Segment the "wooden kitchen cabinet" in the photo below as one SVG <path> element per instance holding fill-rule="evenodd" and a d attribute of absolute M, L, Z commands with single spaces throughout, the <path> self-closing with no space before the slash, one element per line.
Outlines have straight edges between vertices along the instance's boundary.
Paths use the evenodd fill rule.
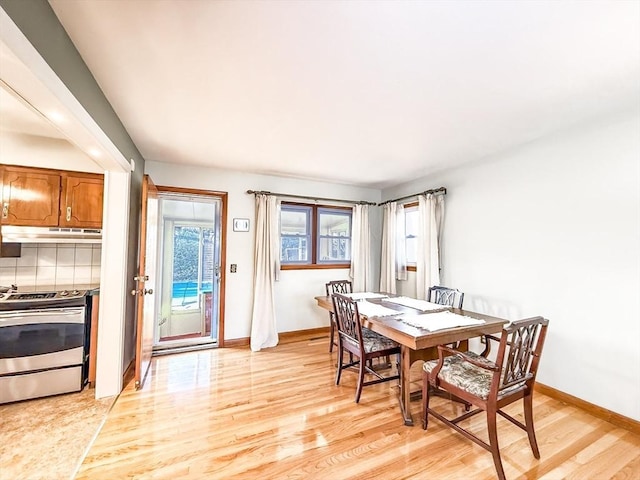
<path fill-rule="evenodd" d="M 103 197 L 103 175 L 77 172 L 70 172 L 24 167 L 16 167 L 4 165 L 3 169 L 2 208 L 2 224 L 20 226 L 64 227 L 85 228 L 102 228 Z"/>
<path fill-rule="evenodd" d="M 64 173 L 62 179 L 61 212 L 59 226 L 64 227 L 93 228 L 101 228 L 102 224 L 103 202 L 103 178 L 101 175 L 70 173 Z"/>
<path fill-rule="evenodd" d="M 58 226 L 61 182 L 60 174 L 42 170 L 5 166 L 3 177 L 2 224 L 22 226 Z"/>

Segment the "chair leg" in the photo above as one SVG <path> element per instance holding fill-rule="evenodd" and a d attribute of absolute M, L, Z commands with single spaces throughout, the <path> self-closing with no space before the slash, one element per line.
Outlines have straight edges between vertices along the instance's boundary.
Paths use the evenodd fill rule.
<path fill-rule="evenodd" d="M 335 323 L 332 319 L 330 322 L 330 340 L 329 351 L 330 353 L 333 351 L 334 341 L 334 335 Z"/>
<path fill-rule="evenodd" d="M 359 372 L 358 381 L 355 400 L 356 403 L 359 403 L 364 381 L 364 375 L 365 371 L 366 363 L 363 358 L 360 358 L 359 367 Z"/>
<path fill-rule="evenodd" d="M 533 407 L 532 394 L 530 393 L 524 397 L 524 404 L 525 424 L 527 428 L 527 432 L 530 444 L 535 458 L 539 460 L 540 455 L 536 439 L 533 420 Z"/>
<path fill-rule="evenodd" d="M 426 430 L 428 426 L 428 417 L 429 399 L 430 401 L 429 394 L 430 389 L 429 386 L 429 378 L 427 373 L 423 371 L 422 394 L 423 405 L 422 412 L 422 425 L 424 430 Z"/>
<path fill-rule="evenodd" d="M 499 480 L 506 480 L 500 456 L 497 432 L 496 417 L 497 415 L 495 407 L 487 409 L 486 413 L 487 415 L 487 422 L 489 438 L 489 442 L 497 474 Z"/>
<path fill-rule="evenodd" d="M 344 351 L 340 342 L 339 342 L 338 346 L 337 363 L 337 368 L 335 384 L 339 385 L 340 380 L 341 376 L 343 361 L 343 351 Z"/>

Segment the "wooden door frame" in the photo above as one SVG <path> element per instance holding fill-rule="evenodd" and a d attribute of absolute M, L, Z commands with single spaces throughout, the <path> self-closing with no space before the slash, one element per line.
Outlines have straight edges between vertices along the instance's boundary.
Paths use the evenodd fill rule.
<path fill-rule="evenodd" d="M 159 185 L 156 187 L 160 195 L 168 193 L 169 194 L 173 193 L 177 194 L 219 198 L 221 202 L 220 221 L 220 268 L 219 301 L 218 334 L 218 348 L 224 348 L 225 300 L 226 270 L 226 251 L 227 229 L 227 208 L 228 192 L 187 188 Z"/>

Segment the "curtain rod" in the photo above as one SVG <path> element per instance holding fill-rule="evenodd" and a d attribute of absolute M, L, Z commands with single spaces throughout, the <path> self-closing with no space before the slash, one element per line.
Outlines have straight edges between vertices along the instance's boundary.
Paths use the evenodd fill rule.
<path fill-rule="evenodd" d="M 427 190 L 422 192 L 405 196 L 391 200 L 388 200 L 384 202 L 376 204 L 379 206 L 384 205 L 388 203 L 394 202 L 407 199 L 412 197 L 416 197 L 420 195 L 433 194 L 442 193 L 444 196 L 447 192 L 445 187 L 439 187 L 439 188 Z"/>
<path fill-rule="evenodd" d="M 312 196 L 297 195 L 289 194 L 277 193 L 266 191 L 261 191 L 247 190 L 246 194 L 258 194 L 273 195 L 283 197 L 303 199 L 319 201 L 328 201 L 346 203 L 365 205 L 371 205 L 375 206 L 376 202 L 359 201 L 328 198 Z"/>

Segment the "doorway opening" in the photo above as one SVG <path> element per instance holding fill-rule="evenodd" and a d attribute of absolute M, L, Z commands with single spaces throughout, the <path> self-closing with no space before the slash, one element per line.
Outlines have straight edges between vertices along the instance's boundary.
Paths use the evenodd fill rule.
<path fill-rule="evenodd" d="M 154 343 L 154 353 L 158 354 L 197 348 L 207 348 L 221 346 L 223 337 L 224 283 L 222 276 L 224 269 L 224 229 L 226 214 L 226 193 L 212 192 L 158 187 L 159 215 L 159 236 L 160 242 L 158 250 L 159 280 L 159 290 Z"/>

